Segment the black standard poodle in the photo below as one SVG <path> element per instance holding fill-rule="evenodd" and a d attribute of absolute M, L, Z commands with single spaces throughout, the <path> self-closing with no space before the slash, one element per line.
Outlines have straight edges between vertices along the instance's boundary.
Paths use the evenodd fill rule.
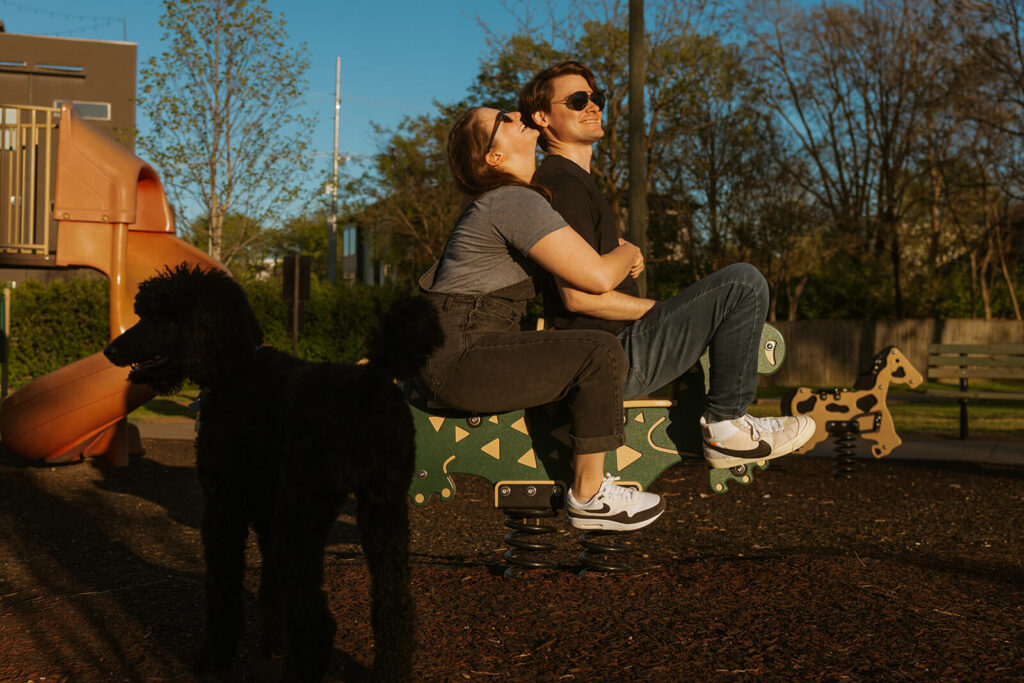
<path fill-rule="evenodd" d="M 347 496 L 355 494 L 358 527 L 371 578 L 371 616 L 375 641 L 374 680 L 404 680 L 411 677 L 415 610 L 409 586 L 407 494 L 414 468 L 414 428 L 409 409 L 393 379 L 411 376 L 443 338 L 434 309 L 423 298 L 399 299 L 383 317 L 370 342 L 368 365 L 305 362 L 262 344 L 263 334 L 241 287 L 225 273 L 182 264 L 142 283 L 134 303 L 140 321 L 109 344 L 104 353 L 116 366 L 132 366 L 129 381 L 148 385 L 161 394 L 175 394 L 187 378 L 201 387 L 196 444 L 196 465 L 205 500 L 201 531 L 206 565 L 205 634 L 196 665 L 200 672 L 224 672 L 235 654 L 243 628 L 243 557 L 249 526 L 255 530 L 262 559 L 259 599 L 263 626 L 262 648 L 268 654 L 284 646 L 283 680 L 319 681 L 328 666 L 336 626 L 323 593 L 323 558 L 328 535 Z"/>

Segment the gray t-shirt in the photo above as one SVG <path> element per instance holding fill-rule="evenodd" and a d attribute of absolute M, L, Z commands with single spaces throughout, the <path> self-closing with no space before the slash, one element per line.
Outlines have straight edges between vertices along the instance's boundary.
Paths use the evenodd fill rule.
<path fill-rule="evenodd" d="M 445 293 L 485 294 L 530 278 L 538 271 L 539 266 L 526 256 L 529 250 L 543 237 L 567 225 L 566 220 L 537 192 L 521 186 L 506 186 L 485 193 L 476 199 L 464 213 L 453 230 L 441 259 L 430 291 Z"/>

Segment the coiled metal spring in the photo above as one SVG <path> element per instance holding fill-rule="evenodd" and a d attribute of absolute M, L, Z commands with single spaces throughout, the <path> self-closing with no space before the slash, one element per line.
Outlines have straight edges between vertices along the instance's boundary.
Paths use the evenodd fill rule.
<path fill-rule="evenodd" d="M 835 450 L 835 454 L 834 477 L 849 477 L 854 471 L 854 459 L 856 451 L 857 433 L 851 430 L 846 430 L 836 434 L 834 446 Z"/>
<path fill-rule="evenodd" d="M 619 558 L 632 552 L 633 548 L 629 545 L 608 543 L 613 538 L 621 538 L 625 532 L 604 530 L 589 530 L 584 532 L 578 537 L 578 541 L 584 550 L 579 553 L 578 558 L 584 567 L 580 574 L 584 576 L 588 571 L 603 572 L 626 572 L 632 569 L 627 561 L 618 561 L 612 558 Z"/>
<path fill-rule="evenodd" d="M 551 569 L 558 567 L 556 562 L 537 555 L 556 549 L 553 544 L 538 539 L 538 537 L 556 532 L 553 526 L 539 523 L 541 519 L 558 516 L 556 510 L 541 508 L 534 509 L 506 509 L 504 525 L 512 530 L 505 535 L 504 540 L 509 549 L 503 555 L 509 566 L 504 572 L 507 577 L 519 576 L 524 570 Z"/>

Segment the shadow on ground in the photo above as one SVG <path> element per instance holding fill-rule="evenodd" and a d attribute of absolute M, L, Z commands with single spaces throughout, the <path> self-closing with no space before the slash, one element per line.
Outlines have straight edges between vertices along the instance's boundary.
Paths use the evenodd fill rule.
<path fill-rule="evenodd" d="M 578 577 L 576 537 L 559 517 L 550 536 L 559 568 L 522 579 L 504 579 L 502 514 L 491 508 L 487 483 L 459 476 L 455 499 L 411 508 L 414 589 L 419 613 L 418 680 L 561 680 L 791 678 L 1019 679 L 1024 673 L 1024 467 L 897 461 L 857 462 L 848 478 L 835 478 L 829 459 L 789 458 L 760 473 L 755 483 L 721 496 L 708 493 L 704 466 L 691 460 L 664 473 L 653 489 L 667 496 L 668 511 L 653 527 L 629 536 L 634 570 L 630 574 Z M 0 680 L 190 680 L 188 664 L 199 638 L 202 565 L 198 527 L 201 505 L 189 441 L 145 441 L 148 454 L 125 469 L 110 469 L 100 461 L 60 467 L 29 467 L 7 455 L 0 460 Z M 372 654 L 366 591 L 368 577 L 348 510 L 335 530 L 324 564 L 330 603 L 339 625 L 331 679 L 366 679 Z M 247 644 L 232 678 L 257 681 L 277 678 L 280 662 L 260 660 Z M 249 614 L 254 615 L 257 554 L 249 544 Z M 258 627 L 251 615 L 247 633 L 254 642 Z"/>

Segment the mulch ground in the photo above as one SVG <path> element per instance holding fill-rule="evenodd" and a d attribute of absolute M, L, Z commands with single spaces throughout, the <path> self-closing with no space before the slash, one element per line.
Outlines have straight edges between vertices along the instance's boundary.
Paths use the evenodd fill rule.
<path fill-rule="evenodd" d="M 520 579 L 504 578 L 502 514 L 490 507 L 490 486 L 475 477 L 459 477 L 455 499 L 412 508 L 413 587 L 419 614 L 417 680 L 642 680 L 807 679 L 1021 680 L 1024 673 L 1024 467 L 892 461 L 859 462 L 848 478 L 835 478 L 831 460 L 793 457 L 775 464 L 750 487 L 733 486 L 727 495 L 708 494 L 705 469 L 696 459 L 665 472 L 653 489 L 668 497 L 668 511 L 653 527 L 631 535 L 631 574 L 577 576 L 576 541 L 563 516 L 554 522 L 557 568 Z M 54 468 L 27 467 L 14 458 L 0 457 L 0 681 L 186 681 L 198 640 L 202 586 L 202 563 L 198 527 L 201 503 L 188 442 L 146 440 L 147 455 L 121 470 L 97 461 Z M 350 514 L 342 514 L 324 562 L 329 601 L 339 626 L 330 672 L 332 680 L 366 680 L 372 655 L 366 592 L 367 574 Z M 274 680 L 281 662 L 262 661 L 246 643 L 232 680 Z M 254 616 L 257 554 L 250 543 L 248 614 Z M 249 642 L 259 627 L 249 616 Z"/>

